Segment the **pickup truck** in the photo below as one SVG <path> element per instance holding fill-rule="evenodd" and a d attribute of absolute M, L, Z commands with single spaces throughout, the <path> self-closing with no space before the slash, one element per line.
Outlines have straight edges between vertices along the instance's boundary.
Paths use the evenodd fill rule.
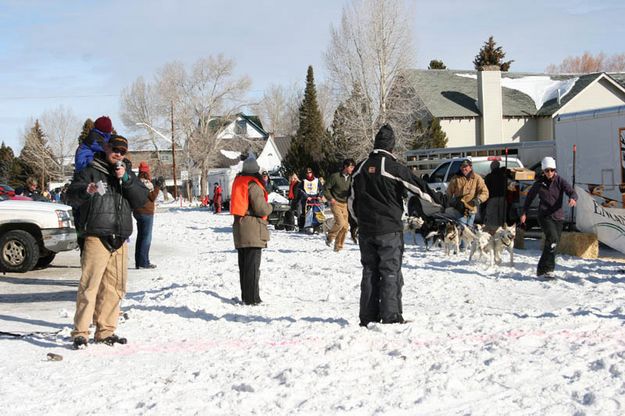
<path fill-rule="evenodd" d="M 9 200 L 0 200 L 0 272 L 27 272 L 36 267 L 42 268 L 48 266 L 53 260 L 58 252 L 77 249 L 77 237 L 73 219 L 71 207 L 63 204 L 7 199 Z"/>

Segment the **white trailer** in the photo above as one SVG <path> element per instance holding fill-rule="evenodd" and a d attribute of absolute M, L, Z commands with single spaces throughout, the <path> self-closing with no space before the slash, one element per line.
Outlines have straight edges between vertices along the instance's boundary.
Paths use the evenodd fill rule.
<path fill-rule="evenodd" d="M 556 161 L 558 173 L 570 182 L 574 182 L 586 190 L 589 184 L 603 185 L 604 189 L 603 195 L 617 201 L 622 208 L 625 177 L 625 106 L 620 106 L 602 109 L 565 114 L 556 118 L 555 123 Z M 575 172 L 573 171 L 574 157 L 574 146 L 576 147 L 575 158 Z"/>
<path fill-rule="evenodd" d="M 241 172 L 243 162 L 240 162 L 227 168 L 217 168 L 209 170 L 207 180 L 208 178 L 208 193 L 211 200 L 214 198 L 214 184 L 218 182 L 222 189 L 222 199 L 224 203 L 229 201 L 230 199 L 232 184 L 237 174 Z"/>

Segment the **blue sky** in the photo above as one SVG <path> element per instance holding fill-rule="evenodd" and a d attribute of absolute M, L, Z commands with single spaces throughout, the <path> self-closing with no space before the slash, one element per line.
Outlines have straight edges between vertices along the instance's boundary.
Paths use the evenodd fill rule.
<path fill-rule="evenodd" d="M 223 53 L 237 62 L 237 72 L 249 75 L 253 81 L 252 93 L 258 97 L 269 84 L 304 83 L 307 65 L 313 65 L 318 82 L 324 79 L 323 54 L 328 45 L 330 24 L 338 24 L 346 0 L 318 0 L 310 1 L 284 0 L 102 0 L 68 1 L 0 0 L 0 140 L 17 150 L 21 148 L 20 136 L 29 120 L 61 105 L 71 108 L 81 119 L 110 114 L 120 133 L 125 134 L 118 113 L 120 91 L 140 76 L 150 79 L 159 67 L 174 60 L 191 63 L 202 57 Z M 506 59 L 515 59 L 510 71 L 541 72 L 551 63 L 558 64 L 567 56 L 581 54 L 585 51 L 613 54 L 624 52 L 625 27 L 617 18 L 625 15 L 625 3 L 620 0 L 519 1 L 487 0 L 462 1 L 448 0 L 426 1 L 408 0 L 415 8 L 414 32 L 418 68 L 425 68 L 431 59 L 442 59 L 449 69 L 471 69 L 474 56 L 490 34 L 507 53 Z"/>

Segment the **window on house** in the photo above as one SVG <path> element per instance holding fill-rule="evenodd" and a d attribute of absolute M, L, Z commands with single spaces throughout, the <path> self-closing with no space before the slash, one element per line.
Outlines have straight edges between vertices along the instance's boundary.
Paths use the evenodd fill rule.
<path fill-rule="evenodd" d="M 160 156 L 160 160 L 163 162 L 170 162 L 172 161 L 172 157 L 171 154 L 161 154 Z"/>
<path fill-rule="evenodd" d="M 245 120 L 237 120 L 236 122 L 235 129 L 235 133 L 243 135 L 246 134 L 247 128 L 247 124 Z"/>

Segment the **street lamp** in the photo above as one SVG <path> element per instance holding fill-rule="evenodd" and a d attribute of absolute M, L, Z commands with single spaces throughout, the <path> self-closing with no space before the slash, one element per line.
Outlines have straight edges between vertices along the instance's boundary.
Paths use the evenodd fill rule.
<path fill-rule="evenodd" d="M 167 141 L 171 143 L 172 155 L 172 167 L 173 171 L 174 191 L 174 196 L 175 200 L 177 197 L 177 187 L 176 176 L 175 153 L 175 143 L 173 137 L 173 130 L 172 133 L 172 138 L 170 139 L 164 135 L 148 124 L 139 121 L 136 125 L 145 127 L 149 129 Z"/>

